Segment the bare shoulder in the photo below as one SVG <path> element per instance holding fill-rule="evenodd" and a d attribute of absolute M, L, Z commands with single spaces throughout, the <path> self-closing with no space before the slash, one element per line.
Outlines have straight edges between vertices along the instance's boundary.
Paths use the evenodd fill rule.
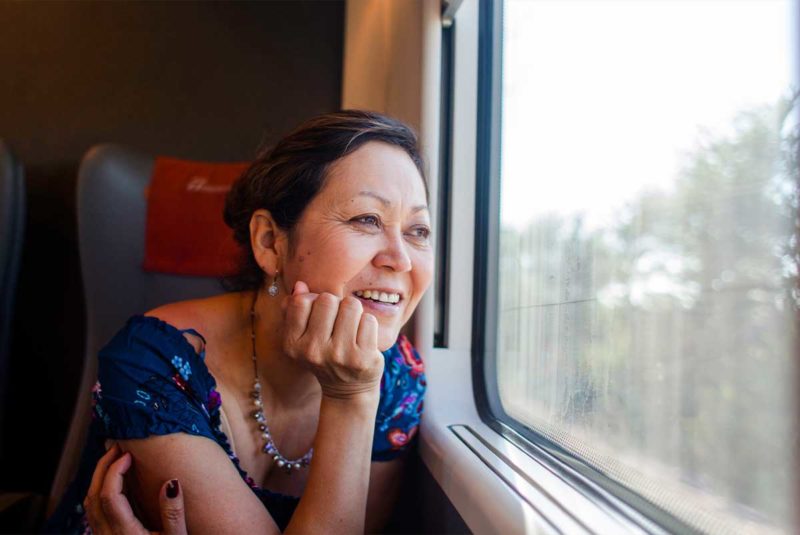
<path fill-rule="evenodd" d="M 215 338 L 218 333 L 224 332 L 230 328 L 227 324 L 241 305 L 242 299 L 240 293 L 227 293 L 216 296 L 176 302 L 163 305 L 146 312 L 145 316 L 155 317 L 181 330 L 193 329 L 199 333 L 207 340 Z M 201 339 L 188 333 L 184 335 L 199 353 L 203 348 L 203 343 Z"/>

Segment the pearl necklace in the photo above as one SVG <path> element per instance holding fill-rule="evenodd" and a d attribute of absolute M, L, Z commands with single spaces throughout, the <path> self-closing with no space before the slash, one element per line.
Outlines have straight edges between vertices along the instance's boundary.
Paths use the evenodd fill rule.
<path fill-rule="evenodd" d="M 262 388 L 259 379 L 256 354 L 255 319 L 255 306 L 258 295 L 258 291 L 256 291 L 250 313 L 251 319 L 252 360 L 254 368 L 254 382 L 252 396 L 254 404 L 256 408 L 252 415 L 258 426 L 261 436 L 264 441 L 262 452 L 268 455 L 272 455 L 274 461 L 276 465 L 290 475 L 304 467 L 309 465 L 313 454 L 313 446 L 301 459 L 291 460 L 284 457 L 278 450 L 272 438 L 266 418 L 263 411 L 264 404 L 261 395 Z"/>

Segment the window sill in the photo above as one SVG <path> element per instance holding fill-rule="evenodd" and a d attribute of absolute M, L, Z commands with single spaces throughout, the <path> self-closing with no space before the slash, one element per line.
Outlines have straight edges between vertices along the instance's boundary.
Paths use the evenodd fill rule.
<path fill-rule="evenodd" d="M 503 437 L 483 422 L 478 415 L 472 395 L 470 356 L 467 351 L 433 349 L 425 360 L 429 389 L 426 395 L 424 416 L 422 420 L 419 454 L 428 469 L 469 528 L 475 533 L 639 533 L 652 532 L 615 514 L 569 483 L 546 463 L 541 462 Z"/>
<path fill-rule="evenodd" d="M 467 425 L 481 434 L 495 433 L 480 420 L 473 401 L 469 355 L 453 351 L 433 349 L 426 359 L 426 374 L 429 387 L 426 395 L 425 410 L 421 426 L 419 454 L 428 469 L 473 533 L 550 533 L 547 523 L 520 499 L 516 493 L 470 450 L 449 427 L 453 425 Z"/>

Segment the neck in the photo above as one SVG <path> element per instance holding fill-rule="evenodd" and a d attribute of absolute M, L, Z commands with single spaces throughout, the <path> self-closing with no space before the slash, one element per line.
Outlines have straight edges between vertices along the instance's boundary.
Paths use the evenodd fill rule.
<path fill-rule="evenodd" d="M 262 396 L 265 403 L 273 407 L 291 408 L 303 405 L 311 399 L 319 396 L 321 391 L 319 383 L 314 375 L 285 354 L 282 349 L 284 326 L 284 315 L 280 305 L 284 296 L 280 295 L 274 297 L 270 296 L 261 288 L 254 292 L 242 292 L 244 315 L 247 320 L 247 333 L 249 339 L 250 331 L 250 313 L 256 293 L 254 326 L 256 345 L 256 359 L 259 377 L 263 388 Z"/>

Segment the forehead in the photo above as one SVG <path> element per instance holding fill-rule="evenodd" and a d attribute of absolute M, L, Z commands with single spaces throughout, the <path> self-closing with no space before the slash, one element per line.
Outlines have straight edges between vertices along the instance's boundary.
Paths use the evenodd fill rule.
<path fill-rule="evenodd" d="M 319 195 L 327 197 L 329 201 L 352 199 L 364 191 L 374 192 L 394 203 L 419 205 L 427 204 L 423 180 L 416 166 L 409 155 L 402 148 L 385 143 L 372 141 L 365 144 L 346 156 L 333 163 L 328 170 L 328 179 Z"/>

